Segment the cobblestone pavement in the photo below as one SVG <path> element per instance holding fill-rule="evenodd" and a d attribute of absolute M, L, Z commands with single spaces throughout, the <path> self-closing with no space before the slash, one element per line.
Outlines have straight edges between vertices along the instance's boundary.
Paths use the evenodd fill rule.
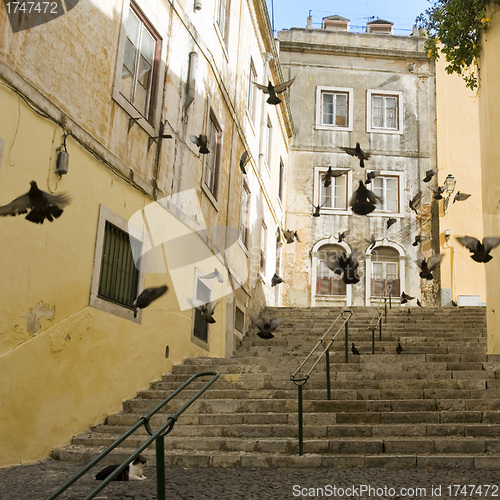
<path fill-rule="evenodd" d="M 307 499 L 318 498 L 353 499 L 362 498 L 415 499 L 426 498 L 443 499 L 466 498 L 499 498 L 500 471 L 466 470 L 461 469 L 443 470 L 409 469 L 394 470 L 368 469 L 343 470 L 322 468 L 305 469 L 199 468 L 171 468 L 166 470 L 166 498 L 172 500 L 197 499 L 221 500 L 258 499 L 268 500 L 283 499 Z M 81 467 L 76 464 L 49 460 L 39 463 L 0 469 L 0 500 L 43 500 L 53 492 Z M 156 500 L 156 486 L 154 466 L 146 466 L 145 473 L 148 479 L 143 481 L 113 482 L 95 498 L 102 500 Z M 58 498 L 68 500 L 83 500 L 99 483 L 93 478 L 99 465 Z"/>

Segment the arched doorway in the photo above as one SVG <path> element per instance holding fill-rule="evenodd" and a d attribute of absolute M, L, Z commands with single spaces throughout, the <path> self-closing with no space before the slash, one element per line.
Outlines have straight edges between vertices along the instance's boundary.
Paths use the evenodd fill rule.
<path fill-rule="evenodd" d="M 404 265 L 406 257 L 402 248 L 397 244 L 385 240 L 376 246 L 365 254 L 366 262 L 366 305 L 381 303 L 383 302 L 383 297 L 388 295 L 390 289 L 392 297 L 397 298 L 401 295 L 401 290 L 404 289 L 405 277 L 405 269 Z"/>
<path fill-rule="evenodd" d="M 324 262 L 327 258 L 327 255 L 339 255 L 343 252 L 350 253 L 350 249 L 348 245 L 344 243 L 338 243 L 335 238 L 331 238 L 316 243 L 311 253 L 312 259 L 311 306 L 332 305 L 351 305 L 351 293 L 350 288 L 343 281 L 340 275 L 336 274 L 330 270 Z"/>

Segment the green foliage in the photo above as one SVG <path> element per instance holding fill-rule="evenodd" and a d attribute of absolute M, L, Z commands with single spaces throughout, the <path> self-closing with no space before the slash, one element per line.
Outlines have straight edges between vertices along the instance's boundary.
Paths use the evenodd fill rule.
<path fill-rule="evenodd" d="M 500 0 L 428 0 L 434 4 L 416 19 L 417 26 L 425 31 L 427 38 L 425 45 L 429 58 L 436 61 L 442 52 L 448 64 L 446 68 L 447 74 L 456 73 L 462 76 L 468 88 L 475 89 L 478 85 L 478 77 L 477 62 L 481 49 L 480 43 L 482 33 L 486 31 L 491 20 L 487 15 L 486 8 L 488 4 L 495 4 L 500 5 Z"/>

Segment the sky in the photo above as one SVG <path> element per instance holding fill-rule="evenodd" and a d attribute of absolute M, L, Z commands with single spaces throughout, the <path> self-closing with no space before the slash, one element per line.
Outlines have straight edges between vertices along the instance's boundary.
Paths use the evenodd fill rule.
<path fill-rule="evenodd" d="M 355 31 L 360 31 L 372 17 L 389 20 L 394 23 L 394 33 L 400 35 L 410 34 L 415 23 L 415 18 L 435 3 L 428 0 L 307 0 L 266 0 L 270 17 L 272 22 L 274 12 L 274 32 L 294 27 L 299 28 L 305 28 L 310 10 L 314 28 L 321 28 L 321 18 L 335 14 L 350 19 L 350 26 Z"/>

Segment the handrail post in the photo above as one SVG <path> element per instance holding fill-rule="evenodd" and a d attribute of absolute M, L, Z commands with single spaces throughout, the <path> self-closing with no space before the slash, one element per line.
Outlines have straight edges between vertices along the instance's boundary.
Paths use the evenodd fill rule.
<path fill-rule="evenodd" d="M 376 327 L 374 326 L 372 327 L 370 327 L 372 335 L 372 354 L 376 353 L 375 352 L 375 331 Z"/>
<path fill-rule="evenodd" d="M 159 435 L 155 441 L 156 449 L 156 471 L 157 493 L 157 500 L 165 500 L 165 467 L 164 444 L 164 435 Z"/>
<path fill-rule="evenodd" d="M 348 360 L 348 322 L 346 322 L 345 325 L 345 361 L 347 364 Z"/>
<path fill-rule="evenodd" d="M 298 427 L 299 449 L 299 456 L 303 456 L 303 406 L 302 404 L 303 400 L 302 391 L 303 383 L 298 386 Z"/>
<path fill-rule="evenodd" d="M 331 393 L 330 372 L 330 359 L 329 354 L 330 352 L 328 348 L 325 353 L 326 369 L 326 374 L 327 394 L 327 400 L 331 400 Z"/>
<path fill-rule="evenodd" d="M 387 297 L 384 297 L 384 309 L 385 319 L 385 323 L 387 323 Z"/>
<path fill-rule="evenodd" d="M 382 341 L 382 319 L 380 314 L 379 319 L 379 340 Z"/>

